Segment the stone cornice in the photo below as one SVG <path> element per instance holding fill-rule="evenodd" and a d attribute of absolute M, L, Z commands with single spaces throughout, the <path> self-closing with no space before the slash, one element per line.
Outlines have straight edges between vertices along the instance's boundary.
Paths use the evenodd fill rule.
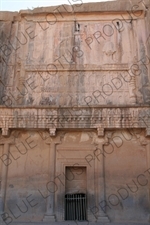
<path fill-rule="evenodd" d="M 94 128 L 98 130 L 98 135 L 103 137 L 104 133 L 104 129 L 117 128 L 145 128 L 147 131 L 146 135 L 150 136 L 150 107 L 127 107 L 122 107 L 92 107 L 54 108 L 38 108 L 24 107 L 18 108 L 16 107 L 12 108 L 0 107 L 0 127 L 2 130 L 2 135 L 7 136 L 9 133 L 9 129 L 49 129 L 50 135 L 54 136 L 57 129 L 85 129 Z"/>

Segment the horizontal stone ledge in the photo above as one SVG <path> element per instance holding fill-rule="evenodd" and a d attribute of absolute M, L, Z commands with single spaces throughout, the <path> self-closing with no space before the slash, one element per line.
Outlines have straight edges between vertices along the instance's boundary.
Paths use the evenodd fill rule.
<path fill-rule="evenodd" d="M 34 110 L 37 109 L 45 110 L 50 109 L 48 110 L 54 109 L 58 110 L 73 109 L 71 110 L 78 109 L 78 110 L 85 109 L 91 109 L 89 110 L 96 109 L 102 110 L 107 109 L 119 109 L 117 110 L 124 109 L 128 110 L 133 109 L 145 109 L 149 109 L 150 111 L 150 105 L 148 104 L 135 104 L 133 105 L 129 104 L 125 105 L 125 104 L 123 105 L 98 105 L 82 106 L 78 105 L 80 106 L 75 105 L 73 106 L 62 106 L 64 107 L 58 106 L 52 106 L 46 105 L 42 106 L 36 105 L 16 105 L 8 107 L 4 105 L 0 105 L 0 110 L 2 109 L 4 110 L 9 109 L 7 110 L 15 109 L 19 110 L 30 109 Z"/>
<path fill-rule="evenodd" d="M 47 222 L 49 223 L 45 222 L 25 222 L 27 223 L 23 222 L 15 222 L 13 223 L 12 221 L 11 225 L 68 225 L 68 221 L 62 221 L 60 222 Z M 146 222 L 141 222 L 137 221 L 139 222 L 120 222 L 106 223 L 106 225 L 110 225 L 108 224 L 113 225 L 146 225 L 150 224 Z M 82 221 L 83 222 L 69 221 L 69 225 L 101 225 L 105 223 L 98 222 Z M 1 225 L 7 225 L 5 224 L 7 223 L 3 224 Z"/>
<path fill-rule="evenodd" d="M 94 150 L 92 151 L 96 150 L 96 147 L 90 144 L 86 145 L 87 144 L 75 144 L 75 147 L 72 143 L 72 145 L 68 145 L 62 144 L 64 145 L 59 145 L 57 146 L 57 150 L 63 150 L 67 151 L 68 150 L 69 152 L 70 148 L 72 150 L 79 151 L 83 150 L 81 151 L 87 150 L 91 151 Z"/>
<path fill-rule="evenodd" d="M 124 126 L 120 125 L 120 127 L 118 126 L 99 126 L 98 124 L 95 126 L 86 126 L 88 125 L 80 126 L 82 125 L 76 126 L 59 126 L 59 125 L 55 127 L 48 127 L 44 126 L 34 127 L 30 126 L 18 127 L 0 127 L 0 128 L 2 131 L 2 136 L 9 136 L 12 130 L 15 129 L 19 130 L 19 129 L 23 130 L 24 129 L 26 130 L 31 129 L 36 131 L 41 130 L 48 130 L 50 135 L 51 136 L 55 136 L 58 130 L 68 130 L 68 129 L 73 131 L 74 130 L 82 130 L 80 131 L 87 130 L 97 130 L 97 133 L 99 137 L 103 137 L 105 133 L 105 130 L 113 129 L 117 130 L 128 129 L 144 129 L 146 131 L 145 135 L 146 137 L 150 137 L 150 127 L 139 126 L 133 127 L 135 126 Z"/>
<path fill-rule="evenodd" d="M 56 22 L 54 21 L 53 21 L 54 25 L 53 23 L 54 27 L 56 23 L 62 22 L 73 22 L 75 21 L 74 16 L 75 13 L 76 17 L 76 21 L 81 22 L 79 23 L 91 21 L 96 22 L 100 20 L 102 22 L 109 20 L 110 21 L 111 20 L 112 22 L 109 22 L 112 24 L 116 19 L 123 22 L 126 20 L 130 21 L 131 18 L 130 15 L 132 16 L 132 20 L 144 19 L 144 18 L 146 15 L 146 11 L 142 10 L 134 11 L 133 9 L 133 14 L 131 10 L 130 9 L 130 14 L 125 11 L 119 11 L 115 13 L 114 11 L 106 12 L 101 12 L 97 11 L 97 12 L 84 13 L 80 12 L 70 13 L 69 12 L 63 13 L 63 17 L 62 17 L 58 14 L 54 12 L 52 13 L 38 13 L 37 15 L 23 14 L 20 15 L 20 22 L 22 18 L 28 22 L 29 22 L 41 24 L 45 22 L 47 22 L 48 25 L 47 18 L 52 21 L 54 18 L 57 18 Z M 137 17 L 136 14 L 139 15 L 139 14 L 141 15 Z M 78 33 L 78 31 L 73 32 L 76 33 Z"/>
<path fill-rule="evenodd" d="M 49 64 L 41 65 L 37 65 L 29 66 L 25 65 L 25 71 L 28 72 L 53 72 L 58 73 L 59 71 L 62 72 L 66 72 L 73 71 L 78 72 L 95 71 L 109 71 L 107 70 L 116 71 L 128 71 L 130 68 L 131 67 L 127 64 L 107 64 L 99 66 L 95 65 L 96 64 L 92 65 L 78 64 L 73 64 L 68 66 L 68 64 L 63 64 L 64 68 L 58 64 L 48 63 Z M 54 66 L 56 67 L 53 69 L 48 68 L 49 65 Z M 11 64 L 10 66 L 12 66 Z"/>

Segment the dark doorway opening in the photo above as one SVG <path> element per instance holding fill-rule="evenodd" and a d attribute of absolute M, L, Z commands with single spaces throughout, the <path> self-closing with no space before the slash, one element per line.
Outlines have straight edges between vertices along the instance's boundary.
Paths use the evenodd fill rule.
<path fill-rule="evenodd" d="M 87 209 L 86 211 L 87 205 L 86 194 L 80 193 L 76 194 L 66 194 L 65 197 L 65 220 L 72 220 L 85 221 L 86 219 L 86 213 Z"/>

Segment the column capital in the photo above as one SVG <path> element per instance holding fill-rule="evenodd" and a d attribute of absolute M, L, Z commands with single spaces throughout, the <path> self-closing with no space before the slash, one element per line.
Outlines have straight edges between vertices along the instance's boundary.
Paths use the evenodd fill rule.
<path fill-rule="evenodd" d="M 52 144 L 56 145 L 62 143 L 60 136 L 55 136 L 57 137 L 52 137 L 45 142 L 47 144 L 51 145 Z"/>
<path fill-rule="evenodd" d="M 51 136 L 55 136 L 56 134 L 56 128 L 49 128 L 50 137 Z"/>
<path fill-rule="evenodd" d="M 98 127 L 97 126 L 98 137 L 103 137 L 104 135 L 104 128 Z"/>
<path fill-rule="evenodd" d="M 147 128 L 146 129 L 146 137 L 150 137 L 150 127 L 149 127 Z"/>
<path fill-rule="evenodd" d="M 2 135 L 5 136 L 9 136 L 10 132 L 9 128 L 3 127 L 2 130 Z"/>
<path fill-rule="evenodd" d="M 7 136 L 0 138 L 0 144 L 5 144 L 3 145 L 8 144 L 15 144 L 15 138 L 13 136 L 8 138 Z"/>

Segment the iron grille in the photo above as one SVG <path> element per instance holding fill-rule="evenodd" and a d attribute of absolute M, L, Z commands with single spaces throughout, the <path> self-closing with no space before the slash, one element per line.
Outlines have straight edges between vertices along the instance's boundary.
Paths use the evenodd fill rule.
<path fill-rule="evenodd" d="M 65 220 L 72 220 L 85 221 L 86 219 L 86 194 L 82 194 L 82 193 L 80 194 L 66 194 L 65 197 Z"/>

